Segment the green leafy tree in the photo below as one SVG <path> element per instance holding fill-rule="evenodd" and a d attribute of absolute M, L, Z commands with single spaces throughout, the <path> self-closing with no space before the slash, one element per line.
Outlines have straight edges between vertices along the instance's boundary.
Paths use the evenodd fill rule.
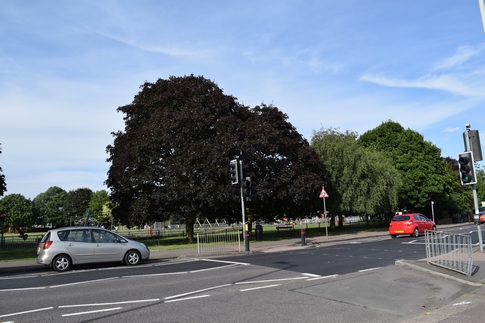
<path fill-rule="evenodd" d="M 91 199 L 89 203 L 89 208 L 92 212 L 91 216 L 98 221 L 98 223 L 102 224 L 108 227 L 111 222 L 111 211 L 108 206 L 109 202 L 109 193 L 105 190 L 100 190 L 91 195 Z"/>
<path fill-rule="evenodd" d="M 87 215 L 87 211 L 89 210 L 89 206 L 93 192 L 90 188 L 79 188 L 68 192 L 65 199 L 64 198 L 63 209 L 64 215 L 66 219 L 69 219 L 69 223 L 75 223 L 79 220 L 84 219 Z"/>
<path fill-rule="evenodd" d="M 33 199 L 33 206 L 37 224 L 44 224 L 51 223 L 55 227 L 67 225 L 69 220 L 64 214 L 63 208 L 67 193 L 66 191 L 59 187 L 55 186 L 51 187 L 45 192 L 38 195 Z"/>
<path fill-rule="evenodd" d="M 389 158 L 401 175 L 402 185 L 399 192 L 399 207 L 401 210 L 416 211 L 431 214 L 431 201 L 438 205 L 444 201 L 445 197 L 452 193 L 452 184 L 448 181 L 449 177 L 449 167 L 441 156 L 441 150 L 430 142 L 424 140 L 422 135 L 410 129 L 405 129 L 398 123 L 391 121 L 386 121 L 376 128 L 367 132 L 360 136 L 359 141 L 362 145 L 368 148 L 382 153 Z"/>
<path fill-rule="evenodd" d="M 6 175 L 2 174 L 3 171 L 1 167 L 0 166 L 0 196 L 2 196 L 5 194 L 3 193 L 7 191 L 6 185 L 5 176 Z M 0 147 L 0 154 L 2 153 Z"/>
<path fill-rule="evenodd" d="M 32 205 L 32 201 L 26 198 L 20 194 L 10 194 L 3 197 L 0 201 L 0 210 L 4 210 L 7 214 L 14 222 L 18 227 L 26 228 L 30 228 L 34 223 L 34 215 Z M 8 224 L 8 221 L 5 223 Z"/>
<path fill-rule="evenodd" d="M 332 129 L 323 129 L 313 134 L 311 146 L 316 150 L 326 171 L 328 184 L 325 188 L 331 197 L 328 201 L 329 211 L 334 214 L 353 214 L 376 215 L 394 211 L 397 206 L 397 193 L 401 185 L 399 173 L 388 159 L 382 153 L 366 149 L 357 142 L 357 133 L 348 131 L 342 133 Z M 338 221 L 341 226 L 343 221 Z"/>
<path fill-rule="evenodd" d="M 106 182 L 111 191 L 110 199 L 114 217 L 129 225 L 138 225 L 179 217 L 185 218 L 189 240 L 193 234 L 193 224 L 196 218 L 240 218 L 239 190 L 229 182 L 228 162 L 239 154 L 243 162 L 246 176 L 252 176 L 258 183 L 259 204 L 248 205 L 252 212 L 266 215 L 270 212 L 268 206 L 289 207 L 290 203 L 302 205 L 318 197 L 318 188 L 321 184 L 320 174 L 310 170 L 320 170 L 318 159 L 307 143 L 286 120 L 286 116 L 273 107 L 262 106 L 251 109 L 238 103 L 234 97 L 227 95 L 212 81 L 191 75 L 186 77 L 171 77 L 167 80 L 160 79 L 155 83 L 145 83 L 131 104 L 118 108 L 125 116 L 125 131 L 114 133 L 114 144 L 107 147 L 111 164 Z"/>

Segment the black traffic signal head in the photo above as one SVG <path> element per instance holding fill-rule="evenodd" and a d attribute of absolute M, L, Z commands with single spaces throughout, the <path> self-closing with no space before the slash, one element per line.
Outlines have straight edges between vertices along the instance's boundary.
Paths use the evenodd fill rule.
<path fill-rule="evenodd" d="M 243 194 L 247 201 L 251 201 L 255 199 L 256 197 L 256 182 L 254 181 L 252 181 L 251 177 L 246 177 L 242 184 Z"/>
<path fill-rule="evenodd" d="M 460 172 L 460 176 L 462 184 L 463 185 L 470 185 L 475 184 L 477 183 L 476 178 L 476 174 L 474 165 L 473 154 L 470 150 L 466 152 L 462 153 L 459 154 L 458 163 L 459 161 Z"/>
<path fill-rule="evenodd" d="M 236 184 L 239 182 L 238 167 L 237 159 L 233 159 L 235 160 L 231 160 L 229 166 L 229 171 L 231 182 L 232 184 Z"/>

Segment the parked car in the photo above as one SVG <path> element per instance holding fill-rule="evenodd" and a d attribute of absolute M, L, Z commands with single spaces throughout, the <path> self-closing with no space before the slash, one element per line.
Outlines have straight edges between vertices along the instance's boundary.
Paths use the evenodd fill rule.
<path fill-rule="evenodd" d="M 49 230 L 43 237 L 37 247 L 37 263 L 49 266 L 55 270 L 61 272 L 66 271 L 71 269 L 72 265 L 92 263 L 117 262 L 121 262 L 127 265 L 137 265 L 140 261 L 149 259 L 150 251 L 145 244 L 131 240 L 108 230 L 96 227 L 66 227 L 57 229 Z"/>
<path fill-rule="evenodd" d="M 410 235 L 416 237 L 423 233 L 427 230 L 431 230 L 436 231 L 436 223 L 422 214 L 418 213 L 410 213 L 404 214 L 400 212 L 394 215 L 390 222 L 389 229 L 389 233 L 393 239 L 400 235 Z"/>
<path fill-rule="evenodd" d="M 480 206 L 479 209 L 479 219 L 481 224 L 485 223 L 485 208 L 484 206 Z"/>

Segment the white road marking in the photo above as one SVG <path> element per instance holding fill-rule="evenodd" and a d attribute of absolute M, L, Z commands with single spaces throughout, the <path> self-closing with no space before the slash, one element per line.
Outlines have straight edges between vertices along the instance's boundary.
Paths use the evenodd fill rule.
<path fill-rule="evenodd" d="M 248 266 L 252 264 L 247 263 L 237 262 L 227 261 L 212 259 L 199 259 L 203 261 L 214 262 L 225 263 L 232 264 L 243 265 Z"/>
<path fill-rule="evenodd" d="M 145 277 L 160 276 L 177 275 L 184 274 L 188 274 L 188 272 L 173 272 L 171 273 L 164 273 L 150 274 L 132 275 L 122 276 L 122 278 L 132 278 Z"/>
<path fill-rule="evenodd" d="M 376 270 L 382 268 L 380 267 L 374 267 L 376 268 L 372 268 L 360 270 L 357 272 L 364 272 Z"/>
<path fill-rule="evenodd" d="M 282 285 L 280 284 L 275 284 L 273 285 L 263 286 L 251 288 L 239 290 L 242 292 L 247 291 L 249 291 L 261 289 L 276 287 Z"/>
<path fill-rule="evenodd" d="M 316 280 L 325 279 L 337 277 L 340 275 L 336 274 L 332 274 L 334 275 L 323 276 L 312 278 L 307 279 L 307 281 L 312 281 Z"/>
<path fill-rule="evenodd" d="M 237 266 L 239 264 L 231 264 L 229 265 L 218 267 L 209 268 L 197 270 L 190 271 L 190 273 L 197 273 L 207 271 L 213 270 L 220 269 L 224 268 Z"/>
<path fill-rule="evenodd" d="M 117 308 L 105 309 L 97 310 L 93 311 L 81 312 L 77 313 L 63 314 L 62 317 L 66 317 L 73 316 L 89 314 L 104 312 L 118 310 L 122 309 L 122 307 L 115 307 Z"/>
<path fill-rule="evenodd" d="M 59 285 L 49 286 L 49 288 L 54 288 L 65 287 L 70 286 L 83 284 L 92 283 L 103 281 L 107 281 L 115 279 L 119 279 L 119 277 L 114 277 L 110 278 L 94 280 L 79 282 L 71 283 L 67 284 L 63 284 Z"/>
<path fill-rule="evenodd" d="M 4 292 L 17 291 L 24 291 L 35 290 L 39 290 L 46 289 L 46 287 L 33 287 L 31 288 L 22 288 L 10 289 L 6 289 L 0 290 L 0 292 Z"/>
<path fill-rule="evenodd" d="M 237 285 L 242 284 L 250 284 L 261 283 L 270 282 L 283 281 L 298 280 L 302 279 L 306 279 L 306 277 L 294 277 L 296 278 L 292 278 L 274 279 L 266 280 L 254 281 L 250 281 L 238 282 L 234 283 Z"/>
<path fill-rule="evenodd" d="M 230 286 L 233 284 L 223 284 L 225 285 L 221 285 L 208 288 L 194 291 L 186 293 L 175 295 L 163 298 L 166 300 L 168 300 L 185 296 L 195 294 L 202 292 L 209 291 L 207 290 L 212 290 L 224 287 Z"/>
<path fill-rule="evenodd" d="M 313 277 L 315 278 L 316 277 L 321 277 L 321 275 L 306 273 L 302 273 L 302 275 Z"/>
<path fill-rule="evenodd" d="M 164 301 L 164 303 L 168 303 L 182 301 L 195 299 L 208 297 L 211 295 L 199 295 L 201 296 L 196 296 L 184 298 L 175 299 L 171 300 Z"/>
<path fill-rule="evenodd" d="M 37 312 L 48 310 L 50 310 L 54 308 L 52 307 L 46 307 L 48 308 L 43 308 L 32 310 L 19 312 L 13 313 L 8 314 L 0 315 L 0 318 L 5 317 L 19 315 L 21 314 L 25 314 Z"/>
<path fill-rule="evenodd" d="M 157 299 L 136 300 L 128 301 L 111 302 L 107 303 L 93 303 L 83 304 L 63 305 L 59 306 L 59 308 L 66 308 L 83 307 L 90 306 L 88 307 L 95 306 L 104 306 L 113 305 L 130 304 L 135 303 L 152 302 L 156 302 L 161 300 L 157 298 Z"/>

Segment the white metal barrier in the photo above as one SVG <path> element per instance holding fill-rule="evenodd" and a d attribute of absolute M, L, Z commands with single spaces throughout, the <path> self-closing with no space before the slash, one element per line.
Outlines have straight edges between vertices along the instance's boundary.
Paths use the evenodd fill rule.
<path fill-rule="evenodd" d="M 207 253 L 227 252 L 230 251 L 239 252 L 242 250 L 241 245 L 240 231 L 223 231 L 225 232 L 209 233 L 197 233 L 197 238 L 198 254 Z"/>
<path fill-rule="evenodd" d="M 425 237 L 427 260 L 428 264 L 434 265 L 458 272 L 466 275 L 471 276 L 473 267 L 473 253 L 471 236 L 444 232 L 442 231 L 425 231 Z"/>

